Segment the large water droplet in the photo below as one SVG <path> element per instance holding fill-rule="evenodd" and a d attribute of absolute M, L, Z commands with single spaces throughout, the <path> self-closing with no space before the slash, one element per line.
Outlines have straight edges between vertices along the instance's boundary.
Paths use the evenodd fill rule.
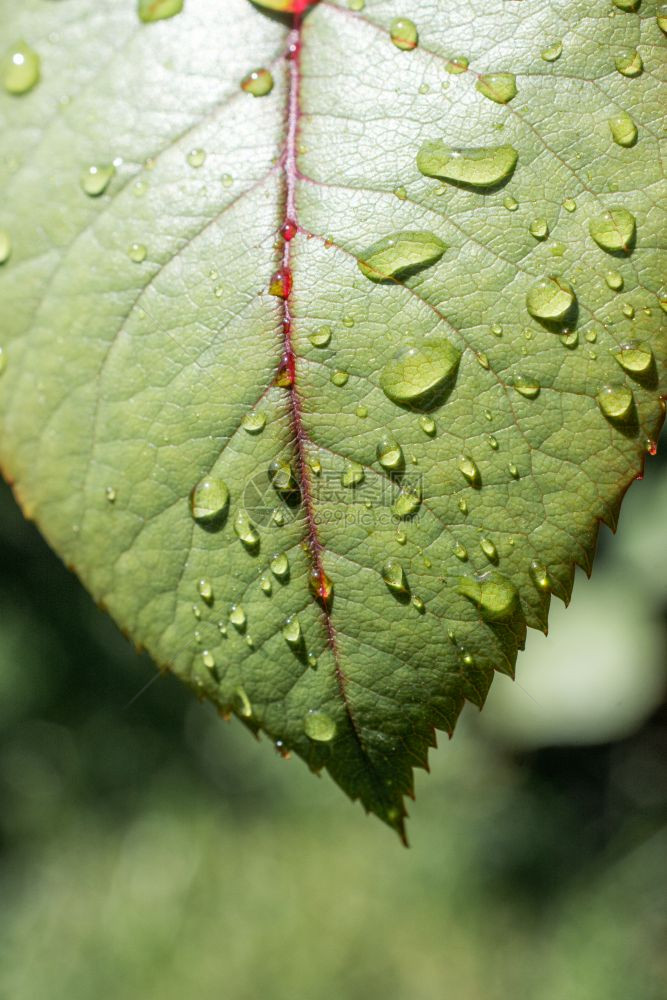
<path fill-rule="evenodd" d="M 19 41 L 8 50 L 2 62 L 2 74 L 4 87 L 11 95 L 21 95 L 31 90 L 36 84 L 40 77 L 40 57 L 25 41 Z"/>
<path fill-rule="evenodd" d="M 214 477 L 206 477 L 196 484 L 190 494 L 190 510 L 195 521 L 200 524 L 211 525 L 219 523 L 226 515 L 229 502 L 229 491 L 224 481 Z"/>
<path fill-rule="evenodd" d="M 641 74 L 643 70 L 643 62 L 641 56 L 637 50 L 633 48 L 623 48 L 615 55 L 615 65 L 618 72 L 627 77 L 635 77 Z"/>
<path fill-rule="evenodd" d="M 106 190 L 111 180 L 115 173 L 115 167 L 111 164 L 107 165 L 91 165 L 81 174 L 80 183 L 82 190 L 88 195 L 92 197 L 98 197 Z"/>
<path fill-rule="evenodd" d="M 608 123 L 613 140 L 619 145 L 625 147 L 630 147 L 634 145 L 637 140 L 638 132 L 637 127 L 632 117 L 627 112 L 623 111 L 609 118 Z"/>
<path fill-rule="evenodd" d="M 313 741 L 318 742 L 328 743 L 334 738 L 336 730 L 336 725 L 334 721 L 330 716 L 323 712 L 318 710 L 310 710 L 305 717 L 304 722 L 304 729 L 307 736 Z"/>
<path fill-rule="evenodd" d="M 233 525 L 236 535 L 245 546 L 252 549 L 258 545 L 259 541 L 259 534 L 248 515 L 244 510 L 239 509 L 235 516 Z"/>
<path fill-rule="evenodd" d="M 546 238 L 549 234 L 549 229 L 547 219 L 540 217 L 533 220 L 530 224 L 529 229 L 530 233 L 535 239 L 542 240 Z"/>
<path fill-rule="evenodd" d="M 286 619 L 281 629 L 282 635 L 288 645 L 293 648 L 297 648 L 301 646 L 303 641 L 301 626 L 297 616 L 291 616 Z"/>
<path fill-rule="evenodd" d="M 259 68 L 252 71 L 245 76 L 241 82 L 241 88 L 246 92 L 256 97 L 260 97 L 268 95 L 274 87 L 274 80 L 270 71 L 264 68 Z"/>
<path fill-rule="evenodd" d="M 407 277 L 434 264 L 441 258 L 447 247 L 434 233 L 426 232 L 401 232 L 392 234 L 375 243 L 359 256 L 358 265 L 363 274 L 372 281 L 380 282 Z"/>
<path fill-rule="evenodd" d="M 409 518 L 418 510 L 421 503 L 421 490 L 417 485 L 405 482 L 404 481 L 402 489 L 392 507 L 392 513 L 397 517 L 401 519 Z"/>
<path fill-rule="evenodd" d="M 392 43 L 398 48 L 404 51 L 410 51 L 417 47 L 418 43 L 418 31 L 416 26 L 412 20 L 402 17 L 395 17 L 390 23 L 389 29 Z"/>
<path fill-rule="evenodd" d="M 611 270 L 606 273 L 605 280 L 609 288 L 615 291 L 619 291 L 623 288 L 624 282 L 623 276 L 620 272 Z"/>
<path fill-rule="evenodd" d="M 349 373 L 341 370 L 337 370 L 331 374 L 330 381 L 337 387 L 344 387 L 347 383 L 349 379 Z"/>
<path fill-rule="evenodd" d="M 485 74 L 479 77 L 475 85 L 477 90 L 487 98 L 499 104 L 507 104 L 517 95 L 516 79 L 513 73 L 493 73 L 491 74 Z"/>
<path fill-rule="evenodd" d="M 614 357 L 622 368 L 631 375 L 644 375 L 653 368 L 654 362 L 653 352 L 651 348 L 648 344 L 635 341 L 624 343 L 617 351 L 612 352 Z"/>
<path fill-rule="evenodd" d="M 428 408 L 440 400 L 446 389 L 450 388 L 455 378 L 460 358 L 460 351 L 444 338 L 434 338 L 422 341 L 420 346 L 402 347 L 385 366 L 380 377 L 380 385 L 386 396 L 394 402 L 403 405 Z"/>
<path fill-rule="evenodd" d="M 266 416 L 264 413 L 253 410 L 243 415 L 241 423 L 243 428 L 248 434 L 258 434 L 263 430 L 266 424 Z"/>
<path fill-rule="evenodd" d="M 147 253 L 146 245 L 136 242 L 131 244 L 128 250 L 128 255 L 134 263 L 141 263 L 146 259 Z"/>
<path fill-rule="evenodd" d="M 189 165 L 194 168 L 199 168 L 204 164 L 206 157 L 206 151 L 201 148 L 195 148 L 188 153 L 186 158 Z"/>
<path fill-rule="evenodd" d="M 323 326 L 308 337 L 312 345 L 319 348 L 326 347 L 329 343 L 333 332 L 329 326 Z"/>
<path fill-rule="evenodd" d="M 624 386 L 606 386 L 595 396 L 601 411 L 606 418 L 613 422 L 622 422 L 629 416 L 632 411 L 634 403 L 634 398 L 631 390 Z"/>
<path fill-rule="evenodd" d="M 636 224 L 635 217 L 627 209 L 620 207 L 613 207 L 589 221 L 589 232 L 594 241 L 604 250 L 610 252 L 623 251 L 627 253 L 630 249 L 635 238 Z"/>
<path fill-rule="evenodd" d="M 12 247 L 12 243 L 10 235 L 7 231 L 0 229 L 0 264 L 3 264 L 7 261 L 11 254 Z"/>
<path fill-rule="evenodd" d="M 400 470 L 404 467 L 404 457 L 402 449 L 400 445 L 393 436 L 387 434 L 382 437 L 377 446 L 376 451 L 377 457 L 381 466 L 388 471 L 393 472 Z"/>
<path fill-rule="evenodd" d="M 566 280 L 556 274 L 541 279 L 532 286 L 527 295 L 526 302 L 528 312 L 535 318 L 551 323 L 558 323 L 567 319 L 573 311 L 576 304 L 576 296 L 573 288 Z"/>
<path fill-rule="evenodd" d="M 443 140 L 432 140 L 423 144 L 417 156 L 417 165 L 420 172 L 427 176 L 434 177 L 473 188 L 489 188 L 509 178 L 514 171 L 518 158 L 518 152 L 510 145 L 478 148 L 457 148 L 446 145 Z"/>
<path fill-rule="evenodd" d="M 541 58 L 545 61 L 550 62 L 554 62 L 561 56 L 563 49 L 562 43 L 560 40 L 543 49 L 541 53 Z"/>
<path fill-rule="evenodd" d="M 516 391 L 526 398 L 533 399 L 539 395 L 541 387 L 537 380 L 529 376 L 517 375 L 512 382 L 513 386 Z"/>
<path fill-rule="evenodd" d="M 499 621 L 506 620 L 512 617 L 517 609 L 518 601 L 517 590 L 511 581 L 496 571 L 490 571 L 476 576 L 465 576 L 460 579 L 458 587 L 459 592 L 474 603 L 479 609 L 482 617 L 490 621 Z"/>
<path fill-rule="evenodd" d="M 139 0 L 138 12 L 141 20 L 145 22 L 151 22 L 171 17 L 181 12 L 184 0 Z"/>
<path fill-rule="evenodd" d="M 274 296 L 284 299 L 288 298 L 290 294 L 292 286 L 292 278 L 291 271 L 287 268 L 283 267 L 278 269 L 273 275 L 269 284 L 269 293 Z"/>

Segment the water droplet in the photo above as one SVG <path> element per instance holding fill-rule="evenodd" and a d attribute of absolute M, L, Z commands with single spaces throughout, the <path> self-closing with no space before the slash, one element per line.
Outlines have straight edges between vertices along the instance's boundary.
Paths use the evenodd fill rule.
<path fill-rule="evenodd" d="M 490 621 L 499 621 L 506 620 L 512 617 L 517 609 L 518 599 L 517 590 L 510 580 L 494 570 L 474 577 L 468 576 L 460 577 L 458 592 L 473 602 L 479 609 L 482 617 Z"/>
<path fill-rule="evenodd" d="M 347 328 L 353 328 L 355 324 L 354 317 L 349 315 L 345 315 L 342 320 L 343 325 Z"/>
<path fill-rule="evenodd" d="M 406 532 L 401 529 L 397 529 L 396 534 L 396 540 L 399 545 L 405 545 L 407 541 L 407 536 Z"/>
<path fill-rule="evenodd" d="M 400 562 L 393 558 L 389 558 L 385 562 L 382 568 L 381 574 L 384 581 L 387 586 L 392 592 L 403 595 L 409 593 L 409 588 L 404 570 Z"/>
<path fill-rule="evenodd" d="M 493 73 L 483 75 L 479 77 L 475 85 L 477 90 L 486 97 L 499 104 L 507 104 L 517 95 L 516 79 L 513 73 Z"/>
<path fill-rule="evenodd" d="M 453 548 L 453 553 L 459 560 L 464 561 L 468 561 L 468 552 L 466 548 L 462 543 L 457 541 Z"/>
<path fill-rule="evenodd" d="M 589 232 L 594 241 L 604 250 L 610 252 L 623 251 L 627 253 L 630 249 L 635 237 L 636 225 L 635 217 L 627 209 L 620 207 L 612 207 L 599 216 L 592 218 L 589 222 Z"/>
<path fill-rule="evenodd" d="M 204 650 L 201 655 L 203 664 L 206 668 L 210 670 L 214 670 L 216 665 L 215 659 L 213 655 L 209 650 Z"/>
<path fill-rule="evenodd" d="M 403 201 L 407 199 L 407 191 L 404 186 L 400 186 L 395 188 L 393 193 L 398 199 Z"/>
<path fill-rule="evenodd" d="M 323 712 L 318 710 L 310 710 L 304 718 L 304 729 L 307 736 L 313 741 L 326 743 L 331 742 L 335 735 L 336 731 L 336 725 L 334 721 L 330 716 Z"/>
<path fill-rule="evenodd" d="M 398 48 L 404 51 L 410 51 L 417 47 L 418 43 L 418 31 L 414 22 L 407 18 L 401 17 L 395 17 L 390 23 L 389 30 L 392 43 Z"/>
<path fill-rule="evenodd" d="M 199 580 L 197 587 L 198 592 L 200 596 L 205 603 L 210 604 L 213 602 L 213 588 L 211 582 L 207 579 L 204 578 Z"/>
<path fill-rule="evenodd" d="M 561 257 L 564 255 L 566 248 L 563 243 L 558 242 L 553 244 L 550 248 L 550 255 L 557 257 Z"/>
<path fill-rule="evenodd" d="M 638 51 L 633 48 L 623 48 L 616 54 L 614 62 L 618 72 L 627 77 L 636 77 L 642 73 L 643 69 L 643 61 Z"/>
<path fill-rule="evenodd" d="M 421 415 L 419 419 L 419 424 L 422 431 L 430 437 L 436 433 L 436 422 L 432 417 L 425 415 Z"/>
<path fill-rule="evenodd" d="M 324 571 L 314 567 L 310 570 L 308 580 L 309 588 L 314 597 L 325 607 L 329 605 L 333 596 L 333 583 Z"/>
<path fill-rule="evenodd" d="M 625 12 L 633 12 L 637 10 L 642 0 L 612 0 L 612 3 L 619 9 Z"/>
<path fill-rule="evenodd" d="M 571 198 L 566 198 L 562 204 L 564 209 L 570 213 L 572 213 L 576 210 L 577 206 L 575 200 Z"/>
<path fill-rule="evenodd" d="M 290 568 L 288 556 L 285 552 L 275 553 L 269 564 L 272 573 L 280 580 L 285 580 L 289 575 Z"/>
<path fill-rule="evenodd" d="M 585 338 L 587 342 L 592 343 L 596 342 L 597 338 L 597 332 L 594 330 L 588 330 L 585 334 Z"/>
<path fill-rule="evenodd" d="M 663 33 L 667 34 L 667 4 L 662 3 L 658 5 L 656 16 L 657 23 L 659 27 L 663 32 Z"/>
<path fill-rule="evenodd" d="M 347 0 L 347 5 L 349 9 L 353 11 L 358 12 L 362 11 L 365 7 L 365 0 Z"/>
<path fill-rule="evenodd" d="M 499 443 L 496 437 L 490 434 L 488 434 L 486 440 L 492 450 L 499 450 Z"/>
<path fill-rule="evenodd" d="M 596 396 L 596 400 L 604 416 L 611 421 L 623 421 L 629 416 L 633 408 L 634 398 L 631 390 L 624 386 L 605 386 Z"/>
<path fill-rule="evenodd" d="M 528 376 L 519 375 L 514 378 L 513 387 L 516 391 L 526 398 L 533 399 L 539 395 L 541 387 L 537 380 Z"/>
<path fill-rule="evenodd" d="M 404 482 L 400 493 L 393 504 L 392 513 L 397 517 L 402 519 L 411 517 L 419 508 L 421 504 L 421 492 L 418 485 Z"/>
<path fill-rule="evenodd" d="M 191 607 L 192 613 L 196 620 L 200 621 L 202 616 L 201 611 L 198 605 L 193 604 Z"/>
<path fill-rule="evenodd" d="M 473 459 L 469 456 L 465 455 L 461 455 L 458 461 L 458 466 L 459 470 L 469 484 L 475 487 L 479 487 L 481 480 L 479 469 Z"/>
<path fill-rule="evenodd" d="M 508 470 L 513 479 L 517 479 L 520 477 L 519 468 L 513 463 L 509 463 Z"/>
<path fill-rule="evenodd" d="M 498 554 L 496 546 L 490 538 L 482 537 L 479 543 L 483 553 L 491 562 L 496 563 L 498 562 Z"/>
<path fill-rule="evenodd" d="M 488 188 L 508 179 L 514 171 L 518 158 L 518 152 L 510 145 L 493 147 L 473 148 L 457 148 L 446 145 L 443 140 L 432 140 L 423 144 L 417 156 L 417 166 L 422 174 L 474 188 Z"/>
<path fill-rule="evenodd" d="M 250 520 L 247 513 L 240 508 L 235 515 L 233 526 L 235 532 L 237 536 L 244 545 L 249 548 L 255 548 L 259 542 L 259 534 L 255 527 Z"/>
<path fill-rule="evenodd" d="M 268 596 L 272 595 L 273 586 L 272 582 L 269 576 L 265 572 L 260 576 L 259 585 L 261 590 Z"/>
<path fill-rule="evenodd" d="M 314 652 L 310 651 L 307 654 L 307 661 L 310 668 L 314 669 L 317 667 L 318 661 L 317 657 Z"/>
<path fill-rule="evenodd" d="M 382 467 L 389 471 L 394 471 L 402 469 L 404 465 L 404 456 L 400 445 L 391 435 L 387 434 L 382 437 L 376 448 L 376 453 L 378 460 Z"/>
<path fill-rule="evenodd" d="M 151 22 L 171 17 L 181 12 L 184 0 L 139 0 L 138 10 L 139 18 L 144 22 Z"/>
<path fill-rule="evenodd" d="M 344 387 L 348 381 L 349 377 L 349 372 L 339 370 L 332 373 L 330 380 L 332 384 L 338 387 Z"/>
<path fill-rule="evenodd" d="M 40 65 L 41 61 L 39 56 L 25 41 L 19 41 L 8 50 L 2 62 L 2 70 L 3 84 L 7 92 L 13 95 L 22 95 L 31 90 L 40 79 Z"/>
<path fill-rule="evenodd" d="M 619 145 L 623 147 L 632 147 L 637 140 L 638 132 L 637 127 L 632 117 L 627 112 L 623 111 L 609 118 L 608 123 L 613 140 Z"/>
<path fill-rule="evenodd" d="M 530 223 L 529 230 L 530 234 L 536 239 L 543 240 L 549 235 L 549 229 L 547 219 L 540 217 L 535 219 Z"/>
<path fill-rule="evenodd" d="M 105 489 L 105 497 L 108 502 L 112 504 L 116 502 L 117 496 L 117 491 L 113 486 L 109 485 Z M 2 370 L 2 365 L 1 350 L 0 353 L 0 373 Z"/>
<path fill-rule="evenodd" d="M 425 614 L 425 602 L 420 597 L 415 595 L 412 598 L 411 602 L 414 608 L 421 614 Z"/>
<path fill-rule="evenodd" d="M 223 187 L 228 188 L 232 186 L 233 182 L 233 176 L 227 173 L 222 175 L 221 180 Z"/>
<path fill-rule="evenodd" d="M 448 73 L 456 75 L 466 72 L 469 66 L 469 61 L 467 57 L 463 56 L 456 56 L 449 60 L 446 64 L 445 68 Z"/>
<path fill-rule="evenodd" d="M 383 282 L 406 277 L 416 273 L 436 263 L 442 257 L 447 247 L 434 233 L 424 232 L 401 232 L 392 234 L 375 243 L 361 254 L 358 259 L 358 267 L 366 277 L 375 282 Z"/>
<path fill-rule="evenodd" d="M 576 303 L 576 295 L 571 285 L 564 279 L 556 274 L 543 278 L 533 285 L 527 294 L 526 303 L 528 311 L 535 318 L 552 323 L 563 322 L 572 312 Z"/>
<path fill-rule="evenodd" d="M 94 165 L 89 166 L 82 174 L 80 178 L 80 185 L 83 191 L 88 195 L 92 197 L 100 196 L 107 188 L 115 172 L 115 167 L 111 164 L 102 166 Z"/>
<path fill-rule="evenodd" d="M 147 253 L 147 249 L 145 245 L 136 242 L 131 244 L 128 250 L 128 255 L 133 262 L 140 263 L 146 259 Z"/>
<path fill-rule="evenodd" d="M 616 271 L 608 271 L 605 277 L 605 280 L 609 288 L 615 291 L 619 291 L 623 288 L 624 280 L 620 272 Z"/>
<path fill-rule="evenodd" d="M 287 461 L 283 459 L 275 459 L 269 464 L 267 472 L 270 481 L 275 490 L 282 495 L 288 495 L 298 493 L 299 489 L 297 478 L 291 464 Z"/>
<path fill-rule="evenodd" d="M 505 209 L 512 212 L 517 210 L 519 206 L 518 200 L 509 195 L 504 198 L 503 203 Z"/>
<path fill-rule="evenodd" d="M 220 522 L 226 514 L 229 502 L 229 491 L 223 480 L 213 477 L 206 477 L 197 483 L 191 491 L 189 500 L 192 517 L 197 523 L 209 525 Z"/>
<path fill-rule="evenodd" d="M 282 627 L 282 635 L 288 645 L 293 648 L 301 647 L 303 640 L 300 622 L 296 616 L 291 616 L 287 618 Z"/>
<path fill-rule="evenodd" d="M 554 62 L 561 56 L 563 49 L 562 43 L 560 40 L 542 50 L 541 55 L 542 60 L 549 62 Z"/>
<path fill-rule="evenodd" d="M 188 153 L 186 158 L 189 165 L 194 168 L 199 168 L 204 164 L 206 157 L 206 151 L 200 147 L 192 150 Z"/>
<path fill-rule="evenodd" d="M 495 322 L 491 327 L 491 331 L 493 335 L 499 338 L 502 337 L 503 329 L 501 325 Z"/>
<path fill-rule="evenodd" d="M 353 487 L 361 483 L 364 479 L 365 475 L 363 466 L 358 462 L 351 460 L 347 460 L 344 466 L 343 472 L 341 474 L 341 484 L 345 487 Z"/>
<path fill-rule="evenodd" d="M 0 229 L 0 265 L 5 263 L 11 255 L 12 247 L 12 243 L 11 238 L 8 232 Z"/>
<path fill-rule="evenodd" d="M 232 604 L 230 608 L 229 620 L 234 627 L 239 631 L 244 631 L 247 624 L 247 617 L 244 608 L 239 604 Z"/>
<path fill-rule="evenodd" d="M 579 340 L 579 336 L 577 330 L 571 330 L 561 335 L 560 338 L 561 341 L 564 346 L 571 349 L 577 346 Z"/>
<path fill-rule="evenodd" d="M 274 80 L 270 71 L 265 68 L 258 68 L 247 74 L 241 81 L 241 89 L 255 97 L 262 97 L 269 94 L 273 88 L 274 84 Z"/>
<path fill-rule="evenodd" d="M 328 326 L 323 326 L 317 331 L 316 331 L 309 336 L 310 343 L 314 346 L 319 348 L 327 346 L 331 340 L 332 332 L 331 328 Z"/>
<path fill-rule="evenodd" d="M 355 410 L 355 415 L 359 418 L 364 419 L 368 417 L 368 410 L 366 406 L 362 405 L 358 405 Z"/>
<path fill-rule="evenodd" d="M 648 344 L 635 341 L 631 341 L 624 344 L 617 350 L 612 352 L 614 357 L 622 368 L 630 374 L 639 375 L 644 375 L 653 368 L 654 362 L 653 352 L 651 348 Z"/>
<path fill-rule="evenodd" d="M 431 406 L 446 388 L 450 387 L 456 375 L 461 353 L 448 340 L 441 338 L 434 338 L 422 342 L 420 346 L 402 347 L 385 366 L 380 377 L 380 386 L 389 399 L 399 404 L 418 406 Z"/>
<path fill-rule="evenodd" d="M 243 428 L 248 434 L 258 434 L 263 430 L 266 424 L 266 414 L 259 412 L 253 410 L 243 415 L 241 423 Z"/>
<path fill-rule="evenodd" d="M 543 592 L 551 592 L 552 583 L 547 568 L 536 560 L 530 562 L 529 571 L 531 577 L 537 589 Z"/>
<path fill-rule="evenodd" d="M 284 299 L 288 298 L 290 294 L 292 286 L 292 278 L 291 271 L 287 268 L 283 267 L 278 269 L 273 275 L 270 281 L 268 290 L 271 295 Z"/>
<path fill-rule="evenodd" d="M 245 691 L 242 687 L 238 687 L 233 691 L 232 703 L 233 707 L 242 718 L 250 718 L 252 715 L 252 708 L 251 703 Z"/>
<path fill-rule="evenodd" d="M 461 497 L 458 501 L 458 508 L 464 515 L 468 515 L 468 506 L 466 498 Z"/>
<path fill-rule="evenodd" d="M 320 475 L 322 470 L 322 466 L 319 458 L 315 457 L 311 455 L 307 459 L 307 463 L 309 467 L 314 474 L 318 476 Z"/>
<path fill-rule="evenodd" d="M 635 310 L 632 304 L 627 302 L 622 305 L 622 312 L 625 317 L 629 319 L 633 319 L 635 315 Z"/>
<path fill-rule="evenodd" d="M 461 649 L 461 659 L 465 666 L 473 666 L 475 662 L 474 656 L 471 652 Z"/>

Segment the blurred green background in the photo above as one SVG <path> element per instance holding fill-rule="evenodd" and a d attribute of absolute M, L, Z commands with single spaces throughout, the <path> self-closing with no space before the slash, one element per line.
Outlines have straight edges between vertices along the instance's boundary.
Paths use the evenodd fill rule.
<path fill-rule="evenodd" d="M 443 737 L 429 776 L 419 773 L 407 852 L 391 832 L 347 802 L 328 779 L 317 780 L 298 760 L 285 761 L 233 721 L 227 725 L 169 676 L 158 680 L 147 657 L 138 657 L 19 514 L 6 487 L 0 494 L 0 997 L 15 1000 L 209 1000 L 309 1000 L 389 998 L 399 1000 L 493 1000 L 510 996 L 542 1000 L 661 1000 L 667 981 L 667 742 L 665 692 L 667 609 L 667 462 L 648 458 L 645 480 L 633 487 L 625 501 L 617 540 L 602 528 L 596 571 L 590 583 L 579 573 L 569 610 L 553 605 L 550 639 L 532 633 L 514 684 L 498 676 L 483 715 L 468 706 L 451 744 Z"/>

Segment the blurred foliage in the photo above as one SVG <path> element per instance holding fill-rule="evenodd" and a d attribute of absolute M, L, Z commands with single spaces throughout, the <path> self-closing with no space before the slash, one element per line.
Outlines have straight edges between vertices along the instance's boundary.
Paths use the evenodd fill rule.
<path fill-rule="evenodd" d="M 667 602 L 665 512 L 667 465 L 655 458 L 625 501 L 619 538 L 610 547 L 606 530 L 592 582 L 577 581 L 572 608 L 553 617 L 555 636 L 534 635 L 519 662 L 518 686 L 497 678 L 485 712 L 465 711 L 454 740 L 432 755 L 433 776 L 417 783 L 422 806 L 406 853 L 381 825 L 345 803 L 331 781 L 315 782 L 299 761 L 284 762 L 263 740 L 254 743 L 236 722 L 226 725 L 169 677 L 159 679 L 147 657 L 138 657 L 18 513 L 6 489 L 0 502 L 0 996 L 18 1000 L 213 1000 L 283 1000 L 384 997 L 400 1000 L 494 1000 L 514 995 L 532 1000 L 653 1000 L 664 997 L 666 909 L 667 737 L 663 704 Z M 600 651 L 599 638 L 614 624 L 614 640 Z"/>

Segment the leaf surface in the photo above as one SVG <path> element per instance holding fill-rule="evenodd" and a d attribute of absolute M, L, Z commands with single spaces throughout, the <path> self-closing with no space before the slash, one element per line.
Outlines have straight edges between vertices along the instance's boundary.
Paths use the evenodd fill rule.
<path fill-rule="evenodd" d="M 640 471 L 661 423 L 665 348 L 659 249 L 665 191 L 658 144 L 663 37 L 651 1 L 628 13 L 600 0 L 461 3 L 422 0 L 412 28 L 395 0 L 368 0 L 360 12 L 333 0 L 285 17 L 241 0 L 202 0 L 142 6 L 142 22 L 133 4 L 0 0 L 2 36 L 38 55 L 35 84 L 0 94 L 4 154 L 0 164 L 1 454 L 3 468 L 26 512 L 128 634 L 199 693 L 318 769 L 326 768 L 348 794 L 401 832 L 415 766 L 425 766 L 436 728 L 451 733 L 465 699 L 482 706 L 494 669 L 511 673 L 527 627 L 545 628 L 550 596 L 569 600 L 575 563 L 590 571 L 600 519 L 614 526 L 623 492 Z"/>

